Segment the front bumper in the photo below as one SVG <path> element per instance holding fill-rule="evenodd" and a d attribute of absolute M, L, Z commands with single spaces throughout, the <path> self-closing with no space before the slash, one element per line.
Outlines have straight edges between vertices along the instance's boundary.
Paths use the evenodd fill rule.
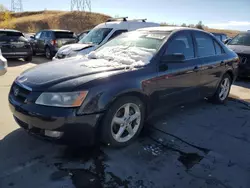
<path fill-rule="evenodd" d="M 39 105 L 31 104 L 20 104 L 12 100 L 11 96 L 9 96 L 9 105 L 15 119 L 19 126 L 23 128 L 30 133 L 36 136 L 46 139 L 56 141 L 60 143 L 66 144 L 83 145 L 92 145 L 96 143 L 97 128 L 102 115 L 101 113 L 99 114 L 86 115 L 78 116 L 74 109 L 64 108 L 47 107 Z M 56 131 L 62 133 L 61 137 L 57 138 L 46 136 L 45 131 L 47 130 L 52 131 Z"/>

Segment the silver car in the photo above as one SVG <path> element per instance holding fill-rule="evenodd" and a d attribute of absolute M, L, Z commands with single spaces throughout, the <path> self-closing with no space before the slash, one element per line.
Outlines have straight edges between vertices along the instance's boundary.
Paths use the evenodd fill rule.
<path fill-rule="evenodd" d="M 0 76 L 5 74 L 7 71 L 7 60 L 2 56 L 1 49 L 0 50 Z"/>

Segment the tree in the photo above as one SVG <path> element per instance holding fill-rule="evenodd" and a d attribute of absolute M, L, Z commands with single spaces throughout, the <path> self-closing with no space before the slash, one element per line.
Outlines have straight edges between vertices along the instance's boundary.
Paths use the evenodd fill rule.
<path fill-rule="evenodd" d="M 5 7 L 1 4 L 0 5 L 0 14 L 2 18 L 1 20 L 0 18 L 0 28 L 6 28 L 11 29 L 15 28 L 15 24 L 13 22 L 14 19 L 13 19 L 10 11 Z"/>
<path fill-rule="evenodd" d="M 186 27 L 188 26 L 184 23 L 180 26 L 185 27 Z"/>
<path fill-rule="evenodd" d="M 201 29 L 204 30 L 203 26 L 202 21 L 199 21 L 197 25 L 195 26 L 197 29 Z"/>

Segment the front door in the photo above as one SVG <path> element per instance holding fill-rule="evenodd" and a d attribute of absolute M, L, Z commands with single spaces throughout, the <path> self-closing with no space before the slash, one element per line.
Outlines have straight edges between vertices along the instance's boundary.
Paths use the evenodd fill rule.
<path fill-rule="evenodd" d="M 169 106 L 180 104 L 187 101 L 191 101 L 200 97 L 200 75 L 199 71 L 200 65 L 199 60 L 195 58 L 195 53 L 193 41 L 191 33 L 188 31 L 179 31 L 169 39 L 168 39 L 164 55 L 173 54 L 182 54 L 185 56 L 185 60 L 181 62 L 167 62 L 167 70 L 159 70 L 158 75 L 158 89 L 159 99 L 160 105 Z M 158 63 L 161 64 L 161 62 Z"/>

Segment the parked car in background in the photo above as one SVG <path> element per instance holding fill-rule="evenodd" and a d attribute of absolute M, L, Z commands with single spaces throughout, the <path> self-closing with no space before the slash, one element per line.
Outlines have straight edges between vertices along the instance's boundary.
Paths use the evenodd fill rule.
<path fill-rule="evenodd" d="M 228 43 L 227 47 L 231 49 L 238 54 L 238 55 L 240 59 L 239 70 L 239 77 L 249 77 L 250 75 L 250 32 L 243 32 L 245 33 L 241 33 L 236 36 Z"/>
<path fill-rule="evenodd" d="M 93 29 L 83 38 L 76 44 L 66 45 L 59 49 L 58 52 L 53 59 L 56 60 L 56 59 L 60 59 L 77 56 L 78 55 L 85 55 L 92 51 L 96 49 L 100 46 L 104 44 L 108 41 L 125 32 L 132 31 L 141 28 L 150 27 L 154 27 L 159 26 L 159 24 L 150 22 L 146 22 L 146 19 L 130 20 L 128 20 L 126 16 L 122 18 L 110 19 L 107 22 L 100 24 Z"/>
<path fill-rule="evenodd" d="M 32 41 L 32 46 L 34 55 L 37 53 L 45 53 L 46 57 L 46 58 L 51 59 L 57 53 L 58 49 L 64 45 L 75 43 L 77 40 L 73 32 L 66 30 L 43 30 L 39 32 L 33 37 L 32 38 L 31 43 Z"/>
<path fill-rule="evenodd" d="M 88 34 L 90 30 L 86 30 L 82 32 L 77 35 L 77 40 L 79 41 L 83 38 Z"/>
<path fill-rule="evenodd" d="M 223 42 L 225 42 L 228 38 L 226 34 L 222 33 L 212 33 L 217 39 Z"/>
<path fill-rule="evenodd" d="M 33 38 L 35 35 L 35 33 L 23 33 L 25 38 L 28 40 L 32 40 L 30 39 Z"/>
<path fill-rule="evenodd" d="M 7 29 L 0 29 L 0 46 L 2 53 L 2 55 L 6 58 L 24 58 L 26 62 L 27 61 L 31 61 L 32 59 L 32 50 L 30 42 L 28 41 L 20 31 Z"/>
<path fill-rule="evenodd" d="M 7 61 L 2 55 L 1 48 L 0 50 L 0 76 L 4 75 L 7 71 L 7 65 L 8 67 L 7 62 Z"/>
<path fill-rule="evenodd" d="M 231 85 L 237 76 L 238 60 L 237 54 L 230 50 L 211 34 L 201 30 L 177 27 L 156 27 L 154 28 L 146 28 L 122 34 L 98 48 L 87 56 L 40 65 L 23 73 L 16 79 L 11 87 L 9 95 L 10 108 L 18 124 L 31 133 L 42 137 L 56 140 L 60 139 L 70 141 L 76 144 L 90 144 L 100 139 L 105 143 L 116 147 L 125 146 L 131 143 L 138 135 L 142 129 L 144 122 L 156 108 L 171 107 L 186 102 L 206 97 L 218 103 L 224 103 L 229 95 Z M 52 70 L 56 70 L 51 74 L 47 74 Z"/>
<path fill-rule="evenodd" d="M 224 44 L 228 44 L 232 39 L 233 38 L 228 38 L 222 42 L 224 42 Z"/>

